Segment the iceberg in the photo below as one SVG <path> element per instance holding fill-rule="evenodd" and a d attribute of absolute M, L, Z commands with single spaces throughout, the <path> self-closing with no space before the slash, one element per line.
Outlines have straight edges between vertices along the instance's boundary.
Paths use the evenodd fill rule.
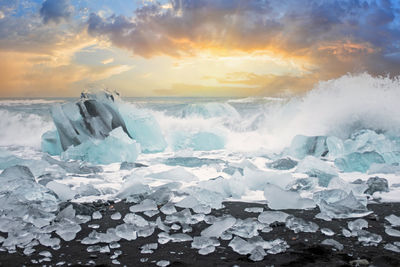
<path fill-rule="evenodd" d="M 339 169 L 344 172 L 360 172 L 364 173 L 367 172 L 372 164 L 380 164 L 385 163 L 384 158 L 378 153 L 374 151 L 369 151 L 367 152 L 354 152 L 347 155 L 341 158 L 336 158 L 334 162 Z"/>
<path fill-rule="evenodd" d="M 126 161 L 133 162 L 141 151 L 148 153 L 163 151 L 167 146 L 158 124 L 154 117 L 143 110 L 139 110 L 119 100 L 119 95 L 115 93 L 104 92 L 97 94 L 82 93 L 80 100 L 75 103 L 69 102 L 53 106 L 51 113 L 54 123 L 56 127 L 56 131 L 49 131 L 42 135 L 42 151 L 49 153 L 51 155 L 61 155 L 62 159 L 66 160 L 71 159 L 77 159 L 94 163 L 103 164 Z"/>

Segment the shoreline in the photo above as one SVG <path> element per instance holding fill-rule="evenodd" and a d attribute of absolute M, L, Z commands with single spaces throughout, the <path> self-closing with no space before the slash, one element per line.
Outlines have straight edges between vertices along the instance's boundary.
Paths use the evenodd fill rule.
<path fill-rule="evenodd" d="M 382 236 L 383 240 L 376 246 L 364 246 L 354 237 L 345 237 L 342 233 L 342 228 L 347 228 L 347 223 L 356 219 L 345 219 L 326 221 L 315 219 L 314 216 L 319 212 L 318 208 L 307 210 L 283 210 L 284 212 L 307 221 L 314 221 L 320 228 L 330 228 L 335 234 L 331 236 L 326 236 L 319 230 L 314 233 L 295 233 L 282 223 L 276 223 L 272 225 L 273 230 L 267 233 L 259 232 L 260 236 L 265 240 L 274 240 L 278 238 L 285 240 L 290 247 L 284 252 L 277 254 L 267 254 L 262 261 L 256 262 L 251 261 L 246 255 L 240 255 L 232 250 L 228 245 L 230 240 L 220 240 L 220 244 L 213 253 L 206 255 L 200 255 L 197 249 L 191 248 L 191 241 L 175 243 L 158 244 L 158 248 L 151 254 L 142 254 L 140 247 L 150 243 L 157 243 L 157 234 L 161 232 L 158 228 L 151 236 L 130 241 L 123 239 L 117 242 L 121 246 L 108 253 L 94 252 L 90 253 L 86 250 L 88 246 L 79 242 L 93 230 L 87 226 L 93 224 L 99 224 L 98 232 L 104 232 L 109 228 L 123 223 L 122 219 L 113 221 L 110 216 L 117 211 L 121 213 L 123 218 L 132 204 L 122 201 L 117 203 L 87 204 L 90 210 L 94 209 L 100 211 L 103 217 L 81 225 L 82 229 L 74 240 L 68 242 L 61 240 L 61 248 L 57 251 L 41 245 L 35 247 L 36 251 L 31 256 L 25 256 L 19 248 L 16 253 L 0 252 L 0 266 L 54 266 L 58 263 L 62 266 L 79 266 L 84 265 L 107 266 L 116 266 L 111 258 L 116 250 L 121 250 L 122 254 L 115 258 L 122 266 L 156 266 L 157 261 L 164 260 L 170 261 L 170 266 L 273 266 L 346 266 L 357 265 L 354 261 L 358 261 L 359 267 L 364 263 L 376 266 L 400 266 L 400 257 L 398 253 L 383 248 L 385 244 L 400 241 L 400 237 L 386 235 L 384 225 L 388 224 L 383 217 L 393 214 L 400 215 L 400 203 L 369 204 L 368 209 L 374 212 L 370 215 L 363 218 L 368 221 L 368 231 Z M 223 202 L 225 208 L 211 211 L 210 215 L 219 216 L 229 214 L 234 217 L 242 219 L 258 217 L 258 213 L 245 212 L 244 209 L 250 207 L 261 207 L 265 210 L 269 210 L 265 204 L 242 202 Z M 321 245 L 322 240 L 331 238 L 339 242 L 345 247 L 342 251 L 335 251 L 331 246 Z M 193 231 L 187 234 L 191 236 L 199 236 L 201 231 L 209 226 L 203 221 L 192 226 Z M 39 262 L 44 257 L 38 254 L 43 251 L 48 251 L 52 254 L 51 261 Z M 159 215 L 164 221 L 165 215 L 160 213 L 150 218 L 138 211 L 145 219 L 154 221 Z M 181 233 L 183 230 L 178 230 L 173 233 Z M 35 264 L 32 260 L 39 261 Z"/>

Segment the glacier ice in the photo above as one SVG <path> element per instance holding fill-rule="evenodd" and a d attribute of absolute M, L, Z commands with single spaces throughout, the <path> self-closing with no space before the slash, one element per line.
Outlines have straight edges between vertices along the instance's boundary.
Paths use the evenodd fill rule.
<path fill-rule="evenodd" d="M 223 232 L 230 228 L 235 224 L 236 220 L 236 219 L 230 216 L 224 218 L 220 218 L 210 226 L 202 231 L 201 234 L 201 236 L 210 237 L 220 237 Z"/>
<path fill-rule="evenodd" d="M 145 199 L 139 204 L 132 206 L 129 208 L 130 212 L 134 213 L 138 212 L 151 211 L 157 211 L 158 209 L 155 201 L 150 199 Z"/>
<path fill-rule="evenodd" d="M 59 136 L 58 131 L 54 130 L 56 131 L 48 131 L 43 134 L 42 137 L 41 147 L 42 151 L 54 156 L 55 155 L 60 155 L 63 151 Z"/>
<path fill-rule="evenodd" d="M 293 168 L 297 166 L 298 162 L 288 157 L 284 158 L 282 158 L 266 164 L 266 166 L 273 169 L 282 170 L 288 170 Z"/>
<path fill-rule="evenodd" d="M 295 171 L 299 173 L 303 173 L 307 174 L 312 177 L 317 177 L 319 185 L 322 186 L 326 187 L 330 184 L 329 183 L 333 177 L 337 177 L 338 175 L 337 171 L 333 167 L 329 165 L 325 162 L 319 159 L 312 156 L 307 156 L 299 163 Z"/>
<path fill-rule="evenodd" d="M 119 127 L 109 132 L 107 137 L 103 139 L 89 139 L 75 146 L 70 146 L 61 154 L 61 158 L 65 160 L 72 159 L 85 161 L 97 164 L 107 164 L 115 162 L 121 162 L 125 161 L 134 162 L 140 152 L 140 145 L 129 137 L 123 130 L 123 129 Z"/>
<path fill-rule="evenodd" d="M 296 135 L 293 139 L 287 153 L 295 158 L 302 159 L 309 155 L 317 157 L 325 156 L 328 152 L 326 141 L 326 136 L 314 136 L 308 137 L 310 136 Z"/>
<path fill-rule="evenodd" d="M 290 215 L 286 213 L 281 211 L 264 211 L 258 216 L 258 220 L 262 223 L 266 224 L 270 224 L 276 222 L 285 222 L 287 217 Z"/>
<path fill-rule="evenodd" d="M 371 213 L 371 211 L 368 211 L 366 198 L 362 197 L 355 197 L 352 191 L 348 193 L 343 190 L 337 189 L 333 189 L 329 190 L 319 191 L 314 194 L 313 199 L 317 204 L 320 209 L 321 213 L 317 215 L 318 217 L 326 220 L 330 220 L 333 218 L 353 218 L 362 217 L 367 215 Z"/>
<path fill-rule="evenodd" d="M 343 157 L 335 159 L 335 164 L 341 171 L 348 172 L 367 172 L 372 164 L 378 164 L 385 163 L 384 158 L 378 153 L 374 151 L 368 151 L 366 152 L 354 152 L 347 155 Z"/>
<path fill-rule="evenodd" d="M 277 186 L 271 184 L 267 184 L 264 189 L 264 195 L 268 202 L 269 208 L 274 209 L 303 209 L 314 208 L 315 204 L 313 200 L 307 198 L 303 198 L 296 192 L 286 191 Z"/>
<path fill-rule="evenodd" d="M 305 221 L 304 219 L 295 217 L 293 216 L 288 216 L 286 219 L 285 223 L 287 228 L 288 228 L 296 233 L 303 232 L 312 232 L 310 233 L 316 232 L 319 228 L 319 226 L 315 223 L 310 221 L 310 222 Z"/>

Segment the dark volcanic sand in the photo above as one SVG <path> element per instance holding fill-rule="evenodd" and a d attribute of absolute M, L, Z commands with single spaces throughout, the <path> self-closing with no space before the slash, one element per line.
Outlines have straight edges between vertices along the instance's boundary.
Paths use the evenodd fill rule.
<path fill-rule="evenodd" d="M 318 224 L 320 228 L 331 228 L 336 234 L 332 237 L 327 237 L 319 231 L 315 233 L 300 233 L 296 234 L 282 225 L 275 225 L 273 231 L 266 233 L 259 232 L 264 240 L 284 239 L 290 247 L 286 252 L 275 255 L 268 254 L 262 262 L 252 262 L 247 256 L 239 255 L 228 246 L 229 241 L 220 241 L 221 245 L 216 248 L 215 252 L 204 256 L 198 254 L 198 249 L 191 249 L 191 242 L 159 244 L 153 254 L 140 254 L 140 247 L 145 244 L 157 242 L 160 230 L 156 230 L 152 236 L 131 241 L 122 240 L 118 242 L 122 247 L 115 249 L 111 249 L 111 253 L 87 253 L 87 245 L 83 245 L 79 242 L 93 230 L 87 224 L 100 224 L 99 232 L 105 232 L 107 228 L 123 223 L 122 219 L 117 221 L 111 220 L 110 215 L 118 211 L 124 216 L 129 210 L 130 204 L 120 202 L 113 205 L 106 205 L 101 208 L 103 217 L 99 220 L 93 220 L 86 224 L 82 224 L 82 231 L 78 233 L 77 238 L 69 242 L 61 241 L 61 249 L 55 251 L 44 246 L 35 246 L 36 252 L 29 257 L 24 255 L 20 249 L 15 253 L 0 252 L 0 266 L 33 266 L 31 259 L 38 260 L 44 257 L 37 254 L 45 250 L 50 251 L 53 256 L 51 262 L 43 262 L 38 265 L 54 266 L 59 262 L 65 262 L 74 265 L 85 265 L 92 260 L 99 266 L 112 266 L 110 257 L 115 250 L 121 250 L 122 254 L 117 259 L 122 265 L 131 266 L 156 266 L 156 262 L 162 260 L 169 260 L 172 266 L 272 266 L 350 266 L 350 262 L 357 259 L 366 259 L 372 266 L 400 266 L 400 253 L 391 252 L 383 248 L 384 244 L 400 240 L 400 238 L 388 236 L 384 231 L 384 217 L 393 214 L 400 215 L 400 203 L 380 204 L 372 204 L 367 207 L 375 212 L 365 218 L 369 223 L 368 231 L 381 235 L 384 240 L 377 246 L 365 247 L 357 241 L 356 237 L 345 238 L 342 234 L 342 228 L 347 228 L 347 220 L 334 220 L 330 222 L 314 219 L 319 210 L 284 210 L 288 213 L 306 220 L 311 220 Z M 213 210 L 211 214 L 217 216 L 228 214 L 241 219 L 258 216 L 258 213 L 250 213 L 243 211 L 247 207 L 264 207 L 264 211 L 268 209 L 266 205 L 240 202 L 224 202 L 225 208 L 218 210 Z M 344 245 L 344 251 L 334 251 L 332 247 L 320 245 L 323 239 L 332 238 Z M 191 236 L 199 236 L 202 229 L 209 226 L 203 222 L 193 226 L 193 232 L 187 234 Z M 150 219 L 154 221 L 159 216 L 166 217 L 160 213 Z M 147 262 L 141 262 L 140 258 L 148 258 Z M 149 218 L 141 214 L 145 219 Z"/>

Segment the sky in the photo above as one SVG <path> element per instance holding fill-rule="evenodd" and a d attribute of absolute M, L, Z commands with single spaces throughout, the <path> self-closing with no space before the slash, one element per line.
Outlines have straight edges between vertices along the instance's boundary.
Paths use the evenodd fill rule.
<path fill-rule="evenodd" d="M 298 94 L 311 90 L 318 81 L 334 79 L 343 75 L 365 72 L 375 75 L 394 77 L 400 75 L 400 1 L 396 0 L 182 0 L 161 1 L 142 0 L 0 0 L 0 97 L 46 97 L 78 96 L 81 91 L 103 89 L 116 90 L 125 96 L 282 96 Z"/>

